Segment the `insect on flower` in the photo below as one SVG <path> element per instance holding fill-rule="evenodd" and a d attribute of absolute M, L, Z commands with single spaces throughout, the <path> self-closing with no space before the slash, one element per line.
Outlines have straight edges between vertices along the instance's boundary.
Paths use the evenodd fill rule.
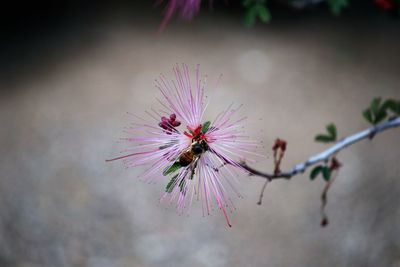
<path fill-rule="evenodd" d="M 194 71 L 195 80 L 193 84 L 188 67 L 184 64 L 180 68 L 177 64 L 173 69 L 175 80 L 169 81 L 162 73 L 156 82 L 156 86 L 160 90 L 162 98 L 157 100 L 161 106 L 160 110 L 152 109 L 146 113 L 151 122 L 144 118 L 133 115 L 138 122 L 132 124 L 126 131 L 130 136 L 123 140 L 134 143 L 134 147 L 124 151 L 125 155 L 106 161 L 123 160 L 127 167 L 147 165 L 148 167 L 141 175 L 142 179 L 150 182 L 158 180 L 163 177 L 169 177 L 161 201 L 168 199 L 170 203 L 176 202 L 177 209 L 181 214 L 190 207 L 194 198 L 202 201 L 203 215 L 210 214 L 215 204 L 224 214 L 227 224 L 231 226 L 228 216 L 228 211 L 232 211 L 233 205 L 228 193 L 233 192 L 241 198 L 240 192 L 236 191 L 238 171 L 242 174 L 246 172 L 239 162 L 245 159 L 251 163 L 251 159 L 259 155 L 254 152 L 257 146 L 256 142 L 249 140 L 247 136 L 243 134 L 243 121 L 247 118 L 243 117 L 233 120 L 240 107 L 232 109 L 232 104 L 211 121 L 203 120 L 206 107 L 204 91 L 204 82 L 199 72 L 199 67 Z"/>

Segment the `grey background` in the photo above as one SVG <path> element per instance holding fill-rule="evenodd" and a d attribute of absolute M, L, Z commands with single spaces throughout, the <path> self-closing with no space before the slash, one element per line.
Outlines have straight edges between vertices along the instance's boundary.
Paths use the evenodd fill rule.
<path fill-rule="evenodd" d="M 154 34 L 161 17 L 145 14 L 138 19 L 138 11 L 120 10 L 82 25 L 78 21 L 71 30 L 48 36 L 33 44 L 46 52 L 31 57 L 28 63 L 15 63 L 1 81 L 0 102 L 0 266 L 34 267 L 39 266 L 216 266 L 400 266 L 400 199 L 399 130 L 388 131 L 376 137 L 372 142 L 364 141 L 341 153 L 339 157 L 344 165 L 329 194 L 328 214 L 330 218 L 329 228 L 320 228 L 319 199 L 324 183 L 321 178 L 311 183 L 306 175 L 299 175 L 291 181 L 277 181 L 268 185 L 262 206 L 255 205 L 264 180 L 242 176 L 241 191 L 245 197 L 235 201 L 237 209 L 231 216 L 233 227 L 227 229 L 222 215 L 217 211 L 210 217 L 201 217 L 201 204 L 196 201 L 189 216 L 178 216 L 173 207 L 157 203 L 166 181 L 150 185 L 137 180 L 140 169 L 124 169 L 120 162 L 104 163 L 105 159 L 116 155 L 121 147 L 116 141 L 122 135 L 122 127 L 131 121 L 126 111 L 140 113 L 157 103 L 155 97 L 159 96 L 152 82 L 161 71 L 171 77 L 170 70 L 174 64 L 183 62 L 194 68 L 199 62 L 202 72 L 208 74 L 209 118 L 232 102 L 245 105 L 241 113 L 248 116 L 247 129 L 254 139 L 263 141 L 264 145 L 259 152 L 268 156 L 267 160 L 258 162 L 255 166 L 266 171 L 272 169 L 272 155 L 270 148 L 277 136 L 288 141 L 288 149 L 282 168 L 288 168 L 325 147 L 313 142 L 313 135 L 322 131 L 327 123 L 336 122 L 340 137 L 368 127 L 360 114 L 374 96 L 400 98 L 399 52 L 400 42 L 398 23 L 387 18 L 306 16 L 293 20 L 277 20 L 272 26 L 243 27 L 240 20 L 232 15 L 208 13 L 196 18 L 192 24 L 172 23 L 160 37 Z M 214 86 L 220 74 L 224 74 L 218 89 Z"/>

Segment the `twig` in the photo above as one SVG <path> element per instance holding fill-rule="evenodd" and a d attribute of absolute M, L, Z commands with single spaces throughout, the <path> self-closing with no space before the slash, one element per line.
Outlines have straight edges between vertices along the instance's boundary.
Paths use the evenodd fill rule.
<path fill-rule="evenodd" d="M 321 210 L 320 208 L 321 216 L 321 226 L 323 227 L 327 226 L 329 222 L 328 217 L 325 210 L 326 206 L 328 202 L 327 199 L 327 195 L 329 190 L 331 186 L 335 180 L 337 176 L 337 172 L 335 172 L 335 173 L 331 178 L 326 184 L 321 195 Z"/>
<path fill-rule="evenodd" d="M 300 173 L 303 173 L 307 168 L 320 162 L 326 161 L 333 155 L 345 148 L 364 139 L 370 138 L 375 135 L 386 130 L 400 126 L 400 117 L 394 117 L 384 122 L 356 133 L 352 135 L 346 137 L 336 143 L 332 146 L 318 154 L 312 156 L 305 161 L 296 165 L 290 170 L 286 172 L 279 172 L 278 174 L 262 172 L 255 169 L 249 166 L 244 162 L 241 163 L 241 165 L 244 169 L 248 171 L 250 175 L 262 177 L 270 181 L 283 178 L 288 179 Z"/>
<path fill-rule="evenodd" d="M 264 193 L 266 187 L 269 182 L 270 181 L 266 180 L 263 186 L 259 197 L 259 201 L 257 203 L 258 205 L 262 205 L 262 201 Z"/>

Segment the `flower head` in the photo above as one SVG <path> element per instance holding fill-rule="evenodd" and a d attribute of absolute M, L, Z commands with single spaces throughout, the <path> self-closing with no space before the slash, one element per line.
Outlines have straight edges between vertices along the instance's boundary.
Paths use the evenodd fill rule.
<path fill-rule="evenodd" d="M 161 93 L 162 98 L 158 100 L 162 108 L 158 110 L 152 109 L 146 112 L 152 123 L 146 119 L 135 116 L 139 121 L 126 130 L 131 136 L 124 139 L 129 142 L 134 142 L 134 147 L 125 151 L 126 154 L 110 160 L 122 159 L 127 167 L 145 165 L 149 167 L 140 175 L 147 181 L 166 180 L 166 188 L 161 200 L 168 200 L 176 203 L 179 212 L 184 212 L 191 204 L 194 198 L 202 200 L 203 206 L 203 214 L 210 214 L 215 204 L 223 213 L 229 226 L 230 224 L 227 212 L 232 210 L 233 204 L 229 196 L 230 191 L 241 197 L 235 188 L 237 171 L 245 171 L 239 162 L 255 155 L 254 150 L 257 144 L 247 139 L 243 132 L 243 123 L 245 117 L 233 119 L 240 107 L 235 109 L 231 105 L 210 121 L 205 119 L 205 114 L 206 107 L 204 91 L 204 83 L 197 68 L 195 74 L 195 80 L 193 84 L 187 65 L 182 65 L 181 69 L 178 65 L 173 70 L 176 79 L 169 82 L 163 74 L 155 83 Z"/>

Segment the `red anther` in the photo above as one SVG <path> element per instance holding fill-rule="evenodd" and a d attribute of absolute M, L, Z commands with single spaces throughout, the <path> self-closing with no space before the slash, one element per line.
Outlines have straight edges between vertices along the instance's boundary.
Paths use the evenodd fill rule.
<path fill-rule="evenodd" d="M 194 132 L 196 136 L 200 136 L 201 134 L 202 125 L 199 125 L 194 131 Z"/>
<path fill-rule="evenodd" d="M 168 119 L 165 116 L 161 117 L 161 121 L 158 125 L 162 128 L 164 129 L 167 134 L 172 134 L 172 132 L 176 132 L 178 131 L 174 128 L 180 126 L 181 122 L 177 120 L 176 121 L 176 116 L 175 114 L 171 114 Z"/>
<path fill-rule="evenodd" d="M 179 121 L 171 121 L 172 126 L 177 127 L 181 125 L 181 122 Z"/>
<path fill-rule="evenodd" d="M 160 127 L 164 129 L 168 129 L 168 124 L 164 122 L 160 122 L 159 125 Z"/>
<path fill-rule="evenodd" d="M 185 131 L 184 130 L 184 135 L 185 135 L 190 138 L 193 138 L 193 136 Z"/>
<path fill-rule="evenodd" d="M 187 129 L 191 132 L 194 133 L 194 132 L 193 128 L 192 128 L 188 126 L 187 125 Z"/>
<path fill-rule="evenodd" d="M 200 125 L 194 129 L 188 126 L 187 127 L 188 130 L 192 133 L 193 133 L 193 139 L 197 139 L 201 138 L 202 132 L 201 133 L 202 125 Z"/>

